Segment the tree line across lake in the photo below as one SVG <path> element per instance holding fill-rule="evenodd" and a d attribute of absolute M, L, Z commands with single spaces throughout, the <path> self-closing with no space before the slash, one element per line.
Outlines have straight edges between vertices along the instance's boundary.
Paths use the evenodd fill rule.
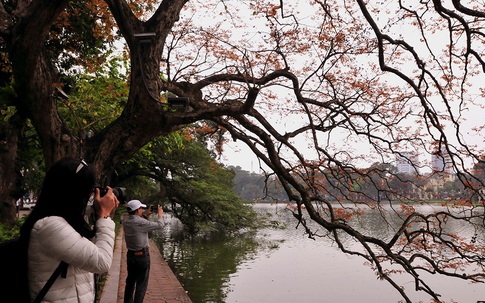
<path fill-rule="evenodd" d="M 467 190 L 463 184 L 455 175 L 441 172 L 437 172 L 420 175 L 415 174 L 395 173 L 391 174 L 379 191 L 379 183 L 384 181 L 381 175 L 377 176 L 375 172 L 377 166 L 379 171 L 395 171 L 396 169 L 387 165 L 375 164 L 366 169 L 368 178 L 357 177 L 353 179 L 343 181 L 333 176 L 326 175 L 320 171 L 318 177 L 320 181 L 321 197 L 331 202 L 395 200 L 410 201 L 457 201 L 462 200 L 473 201 L 478 199 L 473 191 Z M 289 201 L 288 196 L 275 176 L 246 171 L 239 166 L 228 166 L 234 173 L 234 192 L 245 201 L 274 203 Z M 485 175 L 484 173 L 480 173 L 480 167 L 476 166 L 473 169 L 478 177 Z M 352 186 L 344 188 L 338 184 L 345 182 L 351 182 Z M 392 193 L 384 188 L 389 187 L 395 189 Z M 305 179 L 300 181 L 304 183 Z"/>

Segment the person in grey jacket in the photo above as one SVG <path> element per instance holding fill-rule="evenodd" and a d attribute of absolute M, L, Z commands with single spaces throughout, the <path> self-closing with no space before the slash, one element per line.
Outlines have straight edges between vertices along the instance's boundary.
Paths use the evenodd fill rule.
<path fill-rule="evenodd" d="M 126 205 L 129 214 L 128 218 L 123 221 L 123 227 L 127 249 L 127 275 L 124 296 L 124 303 L 142 303 L 147 289 L 150 267 L 149 243 L 148 232 L 163 228 L 163 211 L 160 205 L 157 212 L 158 221 L 150 221 L 143 217 L 143 211 L 147 206 L 138 200 L 131 200 Z M 147 215 L 152 214 L 149 208 Z"/>
<path fill-rule="evenodd" d="M 82 159 L 65 158 L 54 164 L 46 174 L 41 192 L 34 208 L 21 228 L 21 237 L 28 240 L 27 264 L 29 289 L 31 300 L 35 299 L 61 261 L 67 263 L 67 269 L 57 278 L 41 302 L 90 303 L 95 302 L 95 286 L 94 273 L 106 273 L 112 264 L 115 233 L 115 224 L 109 217 L 120 204 L 110 188 L 104 196 L 100 197 L 99 189 L 95 190 L 96 176 L 94 168 L 90 167 Z M 95 192 L 93 206 L 96 214 L 94 228 L 87 223 L 84 216 L 87 204 L 94 191 Z"/>

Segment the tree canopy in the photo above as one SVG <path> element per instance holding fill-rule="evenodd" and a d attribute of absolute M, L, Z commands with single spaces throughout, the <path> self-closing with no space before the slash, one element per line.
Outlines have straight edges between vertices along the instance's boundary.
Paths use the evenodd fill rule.
<path fill-rule="evenodd" d="M 102 176 L 111 176 L 114 169 L 155 138 L 172 133 L 198 121 L 210 121 L 217 125 L 218 147 L 224 149 L 223 138 L 244 142 L 259 159 L 268 173 L 276 176 L 295 208 L 295 217 L 311 236 L 318 236 L 305 222 L 304 212 L 328 232 L 324 235 L 333 237 L 343 252 L 361 256 L 410 303 L 405 289 L 398 285 L 386 265 L 396 264 L 415 281 L 416 288 L 439 300 L 438 296 L 420 273 L 424 271 L 475 281 L 483 281 L 483 243 L 450 233 L 446 226 L 458 222 L 476 230 L 483 230 L 483 180 L 470 168 L 483 161 L 483 109 L 485 62 L 483 58 L 485 13 L 481 1 L 368 2 L 364 1 L 215 1 L 204 2 L 181 0 L 145 1 L 108 0 L 86 2 L 91 18 L 82 19 L 101 26 L 102 38 L 121 33 L 130 53 L 129 96 L 114 120 L 88 137 L 63 118 L 59 110 L 57 89 L 67 85 L 61 76 L 75 71 L 63 67 L 59 62 L 73 62 L 62 56 L 80 56 L 62 43 L 59 51 L 53 53 L 50 44 L 55 26 L 62 16 L 76 12 L 67 0 L 3 1 L 0 7 L 0 32 L 7 75 L 13 79 L 14 94 L 8 104 L 16 109 L 8 118 L 2 157 L 2 193 L 12 188 L 6 181 L 16 157 L 18 129 L 29 120 L 39 136 L 47 166 L 65 155 L 79 155 L 93 163 Z M 368 163 L 389 163 L 402 156 L 420 173 L 434 170 L 432 164 L 423 159 L 437 154 L 446 155 L 446 164 L 466 188 L 474 193 L 460 211 L 448 208 L 428 214 L 417 213 L 406 203 L 408 199 L 389 182 L 396 173 L 385 165 L 370 167 Z M 390 240 L 363 235 L 357 227 L 347 224 L 346 217 L 359 214 L 357 205 L 385 212 L 396 212 L 405 219 Z M 361 245 L 359 249 L 350 248 L 339 238 L 342 231 Z M 326 193 L 336 191 L 345 194 L 348 199 L 339 203 L 327 199 Z M 167 96 L 186 98 L 186 108 L 173 107 Z M 378 195 L 359 195 L 359 184 L 371 185 Z M 86 51 L 91 48 L 75 47 Z"/>
<path fill-rule="evenodd" d="M 204 136 L 197 132 L 204 128 L 195 126 L 166 136 L 156 138 L 135 154 L 133 158 L 119 167 L 116 174 L 117 183 L 127 186 L 134 197 L 144 197 L 143 202 L 149 204 L 161 204 L 183 222 L 190 232 L 223 232 L 228 233 L 244 229 L 256 227 L 258 220 L 248 201 L 241 198 L 235 193 L 233 180 L 234 172 L 217 162 L 206 146 Z M 139 192 L 133 192 L 142 184 L 151 184 L 153 188 Z M 145 182 L 137 182 L 136 178 L 144 178 Z"/>

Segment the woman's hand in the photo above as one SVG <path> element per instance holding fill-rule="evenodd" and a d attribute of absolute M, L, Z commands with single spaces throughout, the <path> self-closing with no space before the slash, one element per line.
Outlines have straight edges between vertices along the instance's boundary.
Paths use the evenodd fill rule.
<path fill-rule="evenodd" d="M 113 192 L 111 187 L 107 187 L 107 193 L 102 197 L 100 197 L 100 189 L 98 188 L 95 189 L 94 207 L 96 211 L 97 219 L 104 218 L 109 216 L 116 210 L 119 205 L 119 202 Z"/>

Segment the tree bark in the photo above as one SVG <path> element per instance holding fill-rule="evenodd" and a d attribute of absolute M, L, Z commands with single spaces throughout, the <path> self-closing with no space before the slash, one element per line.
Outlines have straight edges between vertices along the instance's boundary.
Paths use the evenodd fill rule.
<path fill-rule="evenodd" d="M 11 44 L 10 59 L 12 63 L 15 82 L 15 86 L 19 101 L 18 108 L 22 116 L 31 120 L 40 138 L 47 167 L 51 166 L 56 160 L 73 152 L 73 136 L 66 128 L 57 111 L 56 102 L 55 86 L 59 83 L 55 64 L 45 50 L 45 43 L 52 25 L 69 2 L 65 0 L 55 0 L 53 1 L 34 1 L 22 12 L 18 12 L 24 17 L 13 26 Z"/>
<path fill-rule="evenodd" d="M 57 74 L 56 69 L 44 46 L 52 24 L 67 5 L 68 0 L 53 0 L 51 1 L 18 1 L 17 6 L 10 14 L 1 5 L 0 16 L 10 16 L 3 21 L 0 27 L 0 33 L 8 47 L 9 57 L 12 64 L 13 76 L 15 80 L 16 102 L 16 107 L 19 117 L 15 116 L 8 124 L 5 130 L 5 141 L 1 151 L 2 167 L 2 175 L 0 193 L 0 220 L 5 223 L 10 224 L 15 220 L 16 207 L 15 203 L 16 177 L 15 168 L 18 146 L 18 135 L 22 125 L 19 121 L 31 120 L 40 138 L 46 163 L 48 167 L 58 159 L 73 153 L 74 149 L 73 137 L 64 125 L 57 111 L 55 104 L 55 87 L 57 80 Z"/>
<path fill-rule="evenodd" d="M 17 157 L 18 145 L 18 136 L 21 125 L 20 118 L 18 115 L 14 115 L 6 122 L 2 123 L 2 127 L 0 130 L 0 223 L 8 225 L 12 225 L 15 223 L 16 213 L 16 201 L 19 197 L 15 196 L 16 190 L 17 177 L 15 165 Z"/>

